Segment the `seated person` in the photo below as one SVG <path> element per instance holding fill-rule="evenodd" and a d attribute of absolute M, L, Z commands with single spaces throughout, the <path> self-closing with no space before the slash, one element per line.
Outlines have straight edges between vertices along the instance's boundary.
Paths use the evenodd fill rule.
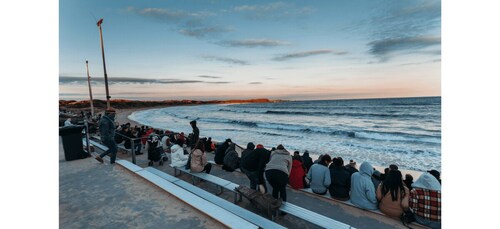
<path fill-rule="evenodd" d="M 438 180 L 430 173 L 426 172 L 419 177 L 412 185 L 413 188 L 410 192 L 409 206 L 415 214 L 416 221 L 421 224 L 433 228 L 441 228 L 441 186 Z"/>
<path fill-rule="evenodd" d="M 342 157 L 332 159 L 332 164 L 329 166 L 331 182 L 329 189 L 330 194 L 332 198 L 345 201 L 350 199 L 350 197 L 351 175 L 344 167 L 344 163 Z"/>
<path fill-rule="evenodd" d="M 227 171 L 232 172 L 238 168 L 240 167 L 240 159 L 235 149 L 236 144 L 231 144 L 227 150 L 226 150 L 223 162 L 222 170 L 223 169 Z"/>
<path fill-rule="evenodd" d="M 327 192 L 331 182 L 330 173 L 328 166 L 331 161 L 331 157 L 327 154 L 321 156 L 318 162 L 312 165 L 306 177 L 309 179 L 310 183 L 310 187 L 314 193 L 318 194 L 323 195 Z"/>
<path fill-rule="evenodd" d="M 188 160 L 189 156 L 184 154 L 183 147 L 177 144 L 174 144 L 171 148 L 171 166 L 174 167 L 181 167 L 185 166 Z"/>
<path fill-rule="evenodd" d="M 374 170 L 372 166 L 369 162 L 363 162 L 360 167 L 359 172 L 355 172 L 351 177 L 351 203 L 361 208 L 369 210 L 376 210 L 378 202 L 377 201 L 375 188 L 371 178 Z"/>
<path fill-rule="evenodd" d="M 380 211 L 392 218 L 398 219 L 404 211 L 408 210 L 409 206 L 409 190 L 404 184 L 402 180 L 402 173 L 398 170 L 391 170 L 386 174 L 386 178 L 380 184 L 377 189 L 376 197 L 380 201 L 379 206 Z"/>

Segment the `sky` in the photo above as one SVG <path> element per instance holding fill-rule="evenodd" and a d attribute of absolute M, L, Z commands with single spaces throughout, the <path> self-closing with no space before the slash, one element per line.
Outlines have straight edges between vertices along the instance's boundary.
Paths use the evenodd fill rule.
<path fill-rule="evenodd" d="M 97 21 L 103 17 L 102 28 L 110 96 L 115 99 L 152 100 L 187 99 L 209 100 L 214 99 L 240 99 L 261 98 L 301 100 L 441 96 L 441 2 L 432 0 L 414 0 L 410 1 L 390 0 L 286 1 L 241 1 L 205 0 L 168 1 L 90 0 L 84 1 L 67 0 L 59 2 L 59 99 L 89 100 L 89 94 L 85 61 L 88 60 L 94 99 L 105 99 L 104 75 Z"/>

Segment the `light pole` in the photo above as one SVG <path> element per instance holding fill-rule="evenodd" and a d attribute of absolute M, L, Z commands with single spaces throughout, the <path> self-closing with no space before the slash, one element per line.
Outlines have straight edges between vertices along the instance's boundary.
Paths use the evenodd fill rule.
<path fill-rule="evenodd" d="M 97 23 L 98 28 L 99 26 L 100 37 L 100 41 L 102 53 L 103 62 L 104 72 L 105 88 L 106 92 L 107 108 L 108 110 L 110 107 L 110 100 L 111 96 L 109 96 L 109 93 L 107 75 L 106 68 L 104 50 L 104 46 L 102 33 L 102 29 L 101 24 L 103 23 L 103 19 L 100 19 Z"/>
<path fill-rule="evenodd" d="M 88 79 L 89 92 L 90 98 L 91 113 L 91 117 L 95 116 L 94 115 L 94 111 L 93 100 L 91 87 L 89 71 L 88 64 L 88 60 L 86 60 L 86 67 Z"/>

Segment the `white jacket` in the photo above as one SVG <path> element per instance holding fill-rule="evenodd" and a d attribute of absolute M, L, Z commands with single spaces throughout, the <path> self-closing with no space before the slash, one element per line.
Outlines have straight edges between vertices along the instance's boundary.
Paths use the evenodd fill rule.
<path fill-rule="evenodd" d="M 174 144 L 171 148 L 171 166 L 173 167 L 177 167 L 184 166 L 188 163 L 187 162 L 189 156 L 188 155 L 184 155 L 184 151 L 182 147 L 177 144 Z"/>

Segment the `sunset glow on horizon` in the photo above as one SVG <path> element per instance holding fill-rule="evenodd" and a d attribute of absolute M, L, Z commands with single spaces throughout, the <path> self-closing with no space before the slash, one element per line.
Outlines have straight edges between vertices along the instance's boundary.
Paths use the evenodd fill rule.
<path fill-rule="evenodd" d="M 180 2 L 134 1 L 60 1 L 59 99 L 89 100 L 85 60 L 88 60 L 94 99 L 105 99 L 102 61 L 98 29 L 95 23 L 99 18 L 105 18 L 102 25 L 110 94 L 113 99 L 153 100 L 186 99 L 210 100 L 215 99 L 238 99 L 261 98 L 299 100 L 441 96 L 441 2 L 429 0 L 407 1 L 282 1 L 184 1 Z"/>

